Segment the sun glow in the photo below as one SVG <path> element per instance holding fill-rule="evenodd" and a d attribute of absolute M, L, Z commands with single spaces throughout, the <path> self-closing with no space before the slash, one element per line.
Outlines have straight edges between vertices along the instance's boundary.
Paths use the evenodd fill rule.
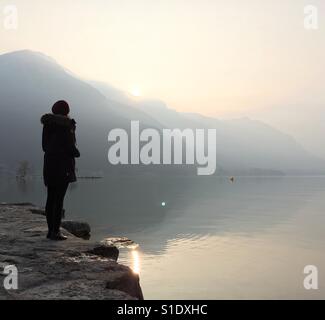
<path fill-rule="evenodd" d="M 130 91 L 130 94 L 135 97 L 139 97 L 141 96 L 141 92 L 139 88 L 140 87 L 135 87 L 137 86 L 133 87 Z"/>

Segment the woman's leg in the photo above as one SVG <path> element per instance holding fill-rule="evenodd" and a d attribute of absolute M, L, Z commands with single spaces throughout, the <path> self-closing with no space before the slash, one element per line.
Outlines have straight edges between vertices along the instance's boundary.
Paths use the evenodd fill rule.
<path fill-rule="evenodd" d="M 55 211 L 54 218 L 53 232 L 57 234 L 60 232 L 60 229 L 62 217 L 62 213 L 64 202 L 64 200 L 68 186 L 69 183 L 63 183 L 65 184 L 58 185 L 57 188 L 55 195 L 55 208 L 54 213 Z"/>
<path fill-rule="evenodd" d="M 47 186 L 47 196 L 46 207 L 45 209 L 47 222 L 48 228 L 48 237 L 53 231 L 53 227 L 55 207 L 56 197 L 56 192 L 55 187 L 51 186 Z"/>

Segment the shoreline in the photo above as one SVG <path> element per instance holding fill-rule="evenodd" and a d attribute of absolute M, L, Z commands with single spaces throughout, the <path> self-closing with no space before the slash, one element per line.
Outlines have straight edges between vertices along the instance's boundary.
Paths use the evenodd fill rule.
<path fill-rule="evenodd" d="M 63 233 L 68 236 L 68 240 L 57 242 L 46 239 L 47 228 L 45 217 L 40 213 L 41 209 L 30 203 L 12 204 L 0 203 L 0 300 L 85 300 L 142 300 L 143 296 L 138 275 L 129 268 L 117 262 L 119 251 L 115 246 L 81 239 L 64 229 Z M 18 272 L 18 290 L 6 290 L 3 285 L 6 275 L 2 272 L 7 265 L 16 265 Z"/>

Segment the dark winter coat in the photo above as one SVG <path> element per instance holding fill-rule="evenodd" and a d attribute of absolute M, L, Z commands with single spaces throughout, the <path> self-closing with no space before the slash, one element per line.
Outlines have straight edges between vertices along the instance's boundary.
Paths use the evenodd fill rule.
<path fill-rule="evenodd" d="M 73 182 L 76 181 L 75 164 L 75 158 L 81 157 L 79 151 L 76 147 L 75 131 L 76 127 L 76 123 L 74 120 L 62 115 L 46 114 L 41 117 L 41 123 L 43 124 L 42 145 L 43 151 L 45 152 L 44 157 L 44 165 L 43 170 L 44 182 L 46 186 L 51 185 L 55 185 Z"/>

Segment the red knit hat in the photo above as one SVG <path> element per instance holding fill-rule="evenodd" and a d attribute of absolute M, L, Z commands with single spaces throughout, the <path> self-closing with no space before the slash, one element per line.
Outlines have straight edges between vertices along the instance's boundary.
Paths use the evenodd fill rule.
<path fill-rule="evenodd" d="M 53 114 L 63 115 L 65 116 L 69 114 L 70 110 L 69 104 L 65 101 L 63 100 L 59 100 L 61 101 L 58 101 L 53 105 L 52 110 Z"/>

